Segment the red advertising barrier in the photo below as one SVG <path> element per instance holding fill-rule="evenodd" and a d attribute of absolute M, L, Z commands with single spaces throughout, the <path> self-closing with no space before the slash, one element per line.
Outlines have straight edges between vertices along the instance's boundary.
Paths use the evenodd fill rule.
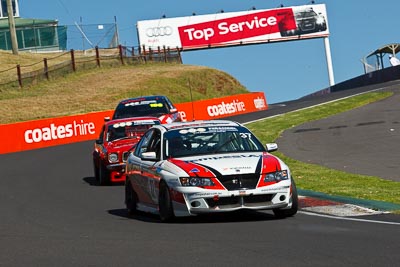
<path fill-rule="evenodd" d="M 104 123 L 104 117 L 111 117 L 113 113 L 113 109 L 108 111 L 96 112 L 79 115 L 38 120 L 22 122 L 11 124 L 0 124 L 0 140 L 2 140 L 0 148 L 0 154 L 4 154 L 9 153 L 46 147 L 96 139 Z M 214 119 L 268 109 L 264 93 L 250 93 L 221 98 L 177 104 L 175 105 L 181 113 L 183 120 L 195 120 Z"/>
<path fill-rule="evenodd" d="M 102 112 L 97 112 L 79 115 L 38 120 L 15 123 L 16 124 L 0 124 L 0 139 L 2 142 L 0 149 L 0 154 L 35 149 L 52 146 L 84 141 L 92 139 L 96 139 L 101 128 L 104 123 L 104 117 L 108 116 L 112 116 L 112 111 L 106 111 Z"/>
<path fill-rule="evenodd" d="M 193 120 L 200 120 L 215 119 L 230 116 L 243 114 L 267 109 L 267 103 L 263 92 L 258 92 L 256 93 L 243 94 L 220 98 L 191 102 L 183 103 L 175 105 L 181 113 L 182 119 L 190 121 Z"/>

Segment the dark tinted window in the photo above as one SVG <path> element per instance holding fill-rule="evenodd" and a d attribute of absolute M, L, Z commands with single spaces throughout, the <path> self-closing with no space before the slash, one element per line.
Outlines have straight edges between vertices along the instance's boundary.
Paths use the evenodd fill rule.
<path fill-rule="evenodd" d="M 120 103 L 117 107 L 114 114 L 113 119 L 136 117 L 150 116 L 159 117 L 165 114 L 169 114 L 169 107 L 164 98 L 157 98 L 159 99 L 145 100 L 147 99 L 137 100 L 127 100 Z"/>
<path fill-rule="evenodd" d="M 225 153 L 248 152 L 265 151 L 265 149 L 258 139 L 245 127 L 223 126 L 222 127 L 216 126 L 214 127 L 195 127 L 188 129 L 183 129 L 171 130 L 164 135 L 166 146 L 166 157 L 177 157 L 192 156 L 204 154 Z"/>
<path fill-rule="evenodd" d="M 129 121 L 119 122 L 108 126 L 107 135 L 107 141 L 113 141 L 118 139 L 122 139 L 129 138 L 138 139 L 143 136 L 144 133 L 150 128 L 154 125 L 159 123 L 158 121 L 146 120 L 143 120 L 139 121 Z"/>
<path fill-rule="evenodd" d="M 143 154 L 141 153 L 150 152 L 156 152 L 156 155 L 158 159 L 160 155 L 161 143 L 161 138 L 160 140 L 161 133 L 156 129 L 152 129 L 145 133 L 145 134 L 141 139 L 136 148 L 134 154 L 139 157 Z"/>

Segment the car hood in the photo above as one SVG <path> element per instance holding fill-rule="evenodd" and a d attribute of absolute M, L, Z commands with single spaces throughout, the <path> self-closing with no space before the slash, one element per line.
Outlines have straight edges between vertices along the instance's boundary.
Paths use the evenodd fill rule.
<path fill-rule="evenodd" d="M 204 176 L 209 177 L 212 172 L 214 176 L 225 175 L 243 174 L 254 173 L 267 173 L 283 169 L 284 163 L 274 156 L 265 152 L 257 152 L 255 153 L 245 153 L 223 154 L 209 155 L 171 159 L 167 162 L 179 167 L 190 176 Z"/>
<path fill-rule="evenodd" d="M 137 143 L 140 139 L 132 138 L 134 139 L 124 139 L 113 141 L 108 143 L 107 147 L 111 150 L 129 150 L 133 145 Z"/>

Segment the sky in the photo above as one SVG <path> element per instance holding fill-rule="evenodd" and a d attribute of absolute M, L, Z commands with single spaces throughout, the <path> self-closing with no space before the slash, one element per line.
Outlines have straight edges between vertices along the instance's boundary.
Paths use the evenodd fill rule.
<path fill-rule="evenodd" d="M 330 82 L 325 51 L 324 38 L 304 40 L 200 50 L 183 52 L 182 57 L 184 64 L 205 66 L 223 71 L 233 76 L 251 92 L 264 92 L 268 103 L 272 104 L 296 99 L 328 87 Z M 164 15 L 168 18 L 189 16 L 193 13 L 200 15 L 213 14 L 221 11 L 228 12 L 246 11 L 254 7 L 258 9 L 274 9 L 282 5 L 286 7 L 310 4 L 311 1 L 289 0 L 171 0 L 134 1 L 124 0 L 19 0 L 20 18 L 57 19 L 60 25 L 73 25 L 82 21 L 83 24 L 101 24 L 117 22 L 120 42 L 122 45 L 138 47 L 138 42 L 136 26 L 137 21 L 159 19 Z M 376 49 L 390 43 L 400 43 L 400 0 L 375 1 L 371 0 L 327 0 L 325 1 L 315 1 L 315 4 L 326 4 L 330 36 L 329 41 L 333 67 L 333 79 L 336 84 L 364 74 L 362 58 Z M 390 65 L 385 61 L 385 67 Z"/>

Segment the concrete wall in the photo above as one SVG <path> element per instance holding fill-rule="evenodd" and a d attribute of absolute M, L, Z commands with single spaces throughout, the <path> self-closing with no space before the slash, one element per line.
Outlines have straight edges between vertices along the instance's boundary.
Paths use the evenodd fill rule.
<path fill-rule="evenodd" d="M 379 70 L 365 74 L 337 84 L 329 88 L 331 92 L 335 92 L 340 91 L 362 87 L 370 85 L 382 83 L 386 82 L 400 79 L 400 66 L 393 66 L 395 67 L 390 67 Z"/>

